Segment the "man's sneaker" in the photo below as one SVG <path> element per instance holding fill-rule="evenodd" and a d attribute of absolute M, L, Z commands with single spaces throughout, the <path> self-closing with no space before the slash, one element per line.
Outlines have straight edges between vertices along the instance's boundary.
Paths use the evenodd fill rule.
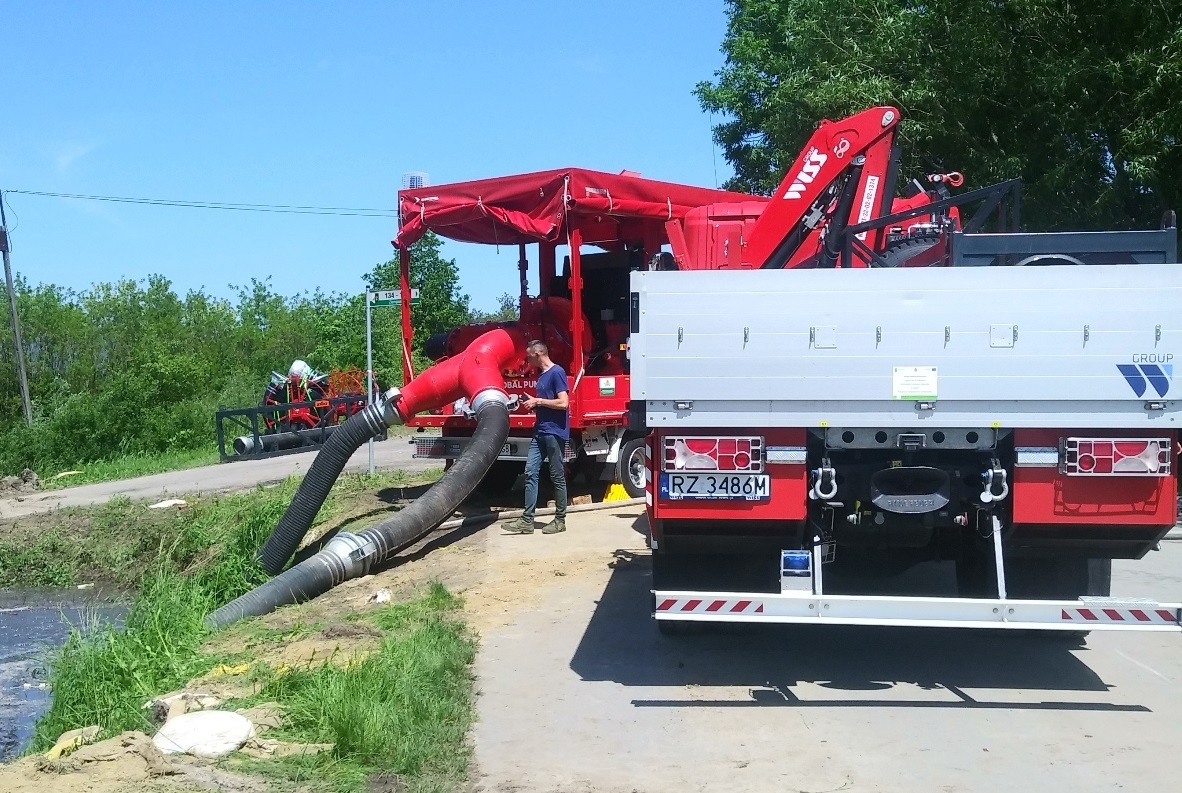
<path fill-rule="evenodd" d="M 508 534 L 532 534 L 534 531 L 534 521 L 520 516 L 519 518 L 504 526 L 503 531 Z"/>
<path fill-rule="evenodd" d="M 558 517 L 544 526 L 542 529 L 542 534 L 554 534 L 566 531 L 565 518 Z"/>

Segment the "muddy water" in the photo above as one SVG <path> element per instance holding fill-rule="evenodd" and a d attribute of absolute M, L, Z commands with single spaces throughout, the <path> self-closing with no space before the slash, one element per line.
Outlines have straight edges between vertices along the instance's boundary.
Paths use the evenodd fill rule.
<path fill-rule="evenodd" d="M 21 753 L 32 736 L 36 720 L 50 704 L 51 694 L 46 683 L 46 658 L 49 652 L 64 641 L 72 626 L 80 628 L 102 622 L 118 623 L 128 607 L 118 599 L 118 594 L 96 590 L 0 590 L 0 762 L 7 762 Z"/>

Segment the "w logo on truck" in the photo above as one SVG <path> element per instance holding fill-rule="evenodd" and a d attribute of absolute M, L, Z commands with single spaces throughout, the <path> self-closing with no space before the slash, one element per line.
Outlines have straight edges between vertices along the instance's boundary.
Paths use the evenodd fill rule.
<path fill-rule="evenodd" d="M 1143 363 L 1141 364 L 1117 364 L 1118 369 L 1134 392 L 1137 397 L 1141 397 L 1147 392 L 1147 386 L 1151 385 L 1159 397 L 1165 397 L 1169 390 L 1173 372 L 1173 364 L 1164 364 L 1160 366 L 1156 364 Z"/>
<path fill-rule="evenodd" d="M 795 199 L 803 196 L 807 188 L 817 177 L 821 168 L 827 162 L 827 155 L 818 151 L 814 146 L 807 153 L 801 170 L 795 177 L 785 194 L 785 199 Z"/>

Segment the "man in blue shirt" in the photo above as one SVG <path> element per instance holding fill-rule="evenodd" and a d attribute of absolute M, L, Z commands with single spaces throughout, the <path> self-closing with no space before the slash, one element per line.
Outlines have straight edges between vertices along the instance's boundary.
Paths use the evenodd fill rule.
<path fill-rule="evenodd" d="M 534 518 L 542 459 L 548 459 L 550 475 L 554 491 L 556 508 L 554 520 L 543 527 L 542 534 L 553 534 L 565 531 L 565 517 L 567 505 L 567 495 L 564 464 L 564 449 L 569 437 L 568 407 L 569 401 L 567 373 L 550 359 L 544 342 L 534 340 L 527 345 L 527 362 L 541 371 L 537 383 L 537 396 L 523 401 L 524 408 L 535 411 L 535 425 L 526 463 L 526 488 L 525 509 L 522 517 L 507 526 L 504 531 L 513 534 L 531 534 L 534 530 Z"/>

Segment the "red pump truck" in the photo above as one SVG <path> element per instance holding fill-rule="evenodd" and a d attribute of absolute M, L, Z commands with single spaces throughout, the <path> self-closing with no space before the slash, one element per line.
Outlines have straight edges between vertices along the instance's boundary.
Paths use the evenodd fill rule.
<path fill-rule="evenodd" d="M 1172 220 L 1152 231 L 1021 234 L 1017 181 L 951 196 L 960 174 L 935 174 L 896 198 L 898 109 L 879 107 L 817 128 L 769 202 L 747 199 L 701 206 L 667 222 L 673 267 L 632 272 L 627 311 L 631 382 L 630 427 L 647 435 L 646 500 L 654 567 L 653 613 L 662 632 L 679 632 L 698 622 L 736 621 L 1043 629 L 1079 633 L 1090 629 L 1180 631 L 1180 604 L 1111 596 L 1111 560 L 1140 558 L 1154 548 L 1176 521 L 1179 407 L 1173 380 L 1175 357 L 1182 354 L 1182 275 Z M 882 580 L 919 562 L 954 562 L 959 594 L 887 592 Z"/>
<path fill-rule="evenodd" d="M 499 326 L 520 333 L 526 340 L 541 339 L 569 376 L 571 438 L 565 453 L 572 469 L 591 481 L 619 482 L 636 499 L 644 494 L 643 433 L 627 431 L 627 405 L 630 398 L 630 366 L 627 354 L 628 273 L 645 267 L 667 242 L 666 223 L 683 219 L 693 208 L 727 201 L 761 206 L 768 200 L 729 192 L 648 180 L 629 172 L 614 174 L 571 168 L 399 191 L 400 231 L 393 243 L 400 254 L 401 274 L 404 383 L 415 377 L 411 353 L 413 342 L 409 274 L 411 245 L 429 231 L 452 240 L 516 248 L 520 288 L 518 321 L 462 326 L 426 341 L 426 356 L 435 361 L 460 354 L 476 337 Z M 413 418 L 407 424 L 421 428 L 415 441 L 417 457 L 451 460 L 463 453 L 476 425 L 469 406 L 463 401 Z M 507 490 L 523 470 L 534 420 L 533 413 L 514 407 L 509 437 L 482 484 L 490 491 Z M 506 373 L 506 388 L 511 397 L 536 394 L 536 374 L 524 369 Z M 538 283 L 531 287 L 527 276 L 532 265 L 538 271 Z"/>

